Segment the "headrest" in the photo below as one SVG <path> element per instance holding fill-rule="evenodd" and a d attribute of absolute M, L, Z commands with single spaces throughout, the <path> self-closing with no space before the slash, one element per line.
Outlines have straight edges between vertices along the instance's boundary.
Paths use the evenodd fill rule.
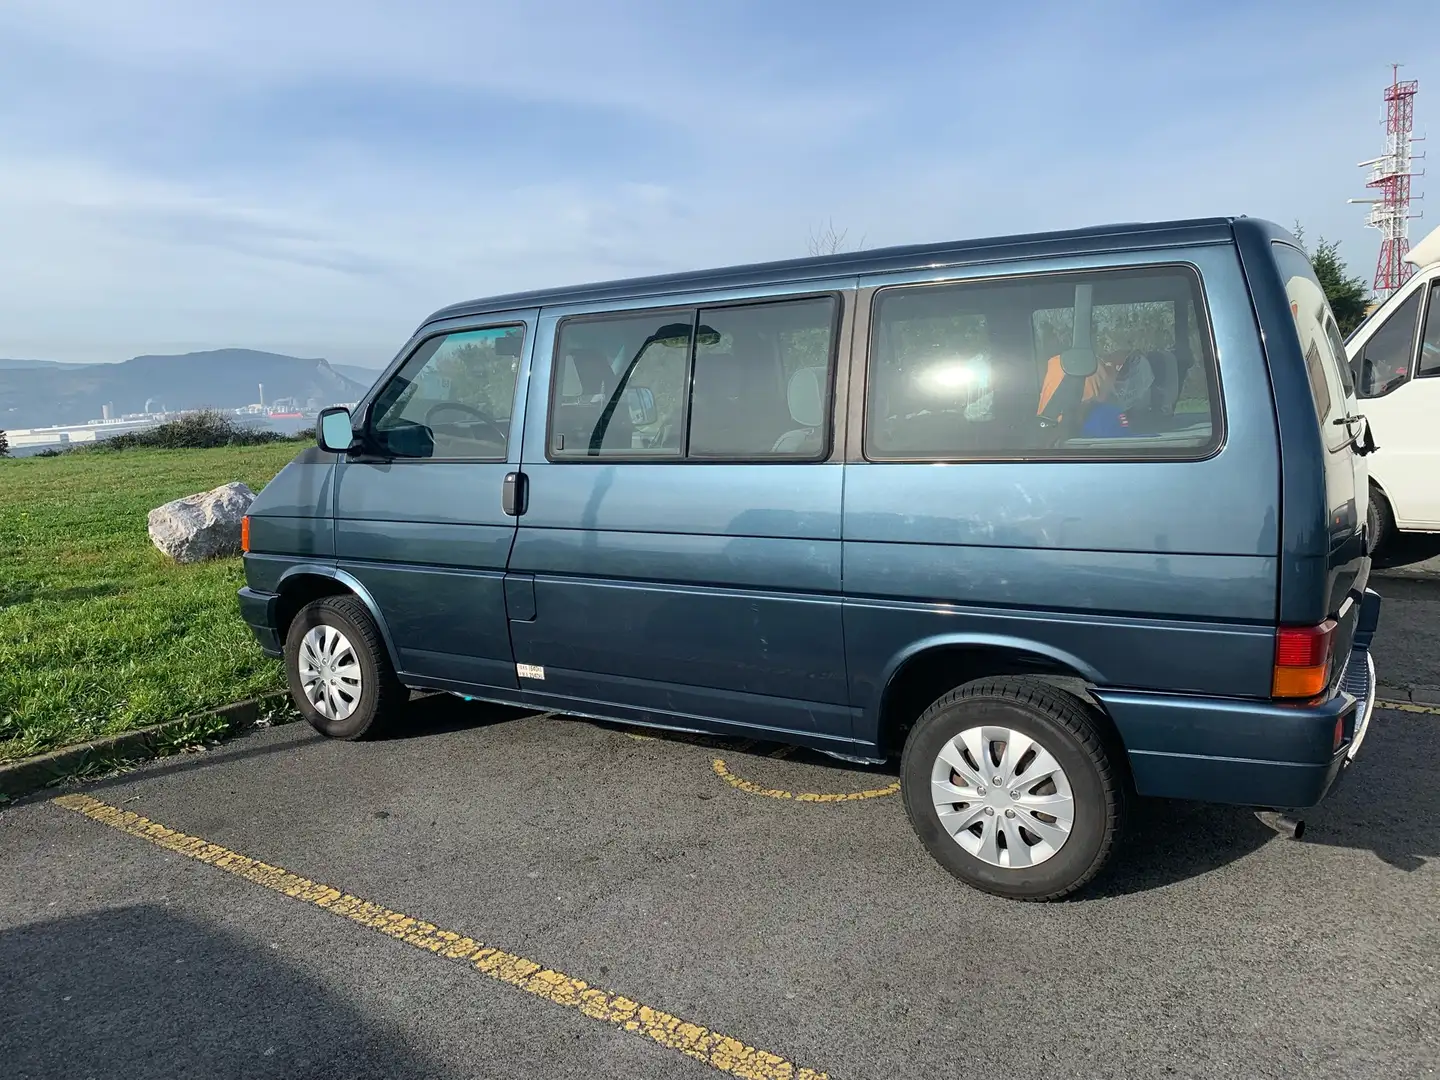
<path fill-rule="evenodd" d="M 606 393 L 615 373 L 605 355 L 596 349 L 582 348 L 571 351 L 570 355 L 576 374 L 580 381 L 583 394 L 587 396 L 594 396 Z"/>
<path fill-rule="evenodd" d="M 794 422 L 801 427 L 818 428 L 824 425 L 824 368 L 805 367 L 797 370 L 790 378 L 787 390 L 787 399 L 789 411 Z"/>

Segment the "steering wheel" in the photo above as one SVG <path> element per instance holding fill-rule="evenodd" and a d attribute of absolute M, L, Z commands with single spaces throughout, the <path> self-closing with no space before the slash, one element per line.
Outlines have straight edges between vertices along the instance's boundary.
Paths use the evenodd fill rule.
<path fill-rule="evenodd" d="M 479 409 L 461 402 L 440 402 L 430 407 L 425 414 L 425 423 L 427 427 L 434 427 L 433 418 L 436 413 L 448 410 L 452 410 L 470 414 L 476 422 L 483 424 L 494 432 L 503 446 L 508 444 L 507 432 L 492 419 Z"/>

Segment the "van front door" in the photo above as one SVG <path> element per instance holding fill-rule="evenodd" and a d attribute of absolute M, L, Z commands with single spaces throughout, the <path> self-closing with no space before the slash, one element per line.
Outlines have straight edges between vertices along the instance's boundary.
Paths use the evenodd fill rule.
<path fill-rule="evenodd" d="M 1371 333 L 1351 346 L 1352 366 L 1356 370 L 1361 408 L 1370 422 L 1379 449 L 1369 460 L 1369 473 L 1388 499 L 1397 524 L 1401 529 L 1440 530 L 1440 443 L 1433 432 L 1440 417 L 1440 277 L 1413 290 Z"/>
<path fill-rule="evenodd" d="M 402 365 L 378 387 L 363 412 L 359 449 L 337 465 L 335 504 L 337 567 L 358 581 L 376 603 L 403 673 L 444 689 L 517 686 L 508 629 L 504 575 L 516 529 L 506 477 L 518 469 L 527 358 L 537 312 L 525 310 L 499 318 L 424 332 Z"/>

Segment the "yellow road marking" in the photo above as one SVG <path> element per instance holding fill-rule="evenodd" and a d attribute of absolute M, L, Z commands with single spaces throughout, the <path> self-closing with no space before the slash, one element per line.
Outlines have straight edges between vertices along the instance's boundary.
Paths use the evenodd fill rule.
<path fill-rule="evenodd" d="M 766 788 L 759 784 L 742 778 L 730 772 L 723 759 L 715 758 L 712 763 L 712 767 L 717 776 L 733 787 L 750 794 L 783 800 L 824 803 L 855 801 L 883 797 L 898 793 L 901 786 L 899 780 L 882 788 L 846 793 L 830 793 L 796 792 L 775 788 Z"/>
<path fill-rule="evenodd" d="M 1379 709 L 1435 715 L 1440 715 L 1440 706 L 1429 705 L 1409 702 L 1394 702 L 1377 700 L 1374 706 Z"/>
<path fill-rule="evenodd" d="M 828 1080 L 828 1074 L 796 1065 L 781 1057 L 612 992 L 606 991 L 520 956 L 493 947 L 310 880 L 80 794 L 70 794 L 53 799 L 54 804 L 79 813 L 95 821 L 327 911 L 446 959 L 465 962 L 489 977 L 705 1063 L 718 1070 L 746 1080 Z"/>

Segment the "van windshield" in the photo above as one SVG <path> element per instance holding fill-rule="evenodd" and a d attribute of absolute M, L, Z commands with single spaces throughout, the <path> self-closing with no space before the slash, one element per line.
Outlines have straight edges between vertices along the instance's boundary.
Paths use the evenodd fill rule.
<path fill-rule="evenodd" d="M 1329 304 L 1308 257 L 1302 251 L 1288 244 L 1276 242 L 1273 246 L 1276 260 L 1289 301 L 1305 363 L 1315 409 L 1327 446 L 1335 450 L 1349 442 L 1345 425 L 1333 423 L 1350 414 L 1349 403 L 1356 395 L 1343 341 Z"/>

